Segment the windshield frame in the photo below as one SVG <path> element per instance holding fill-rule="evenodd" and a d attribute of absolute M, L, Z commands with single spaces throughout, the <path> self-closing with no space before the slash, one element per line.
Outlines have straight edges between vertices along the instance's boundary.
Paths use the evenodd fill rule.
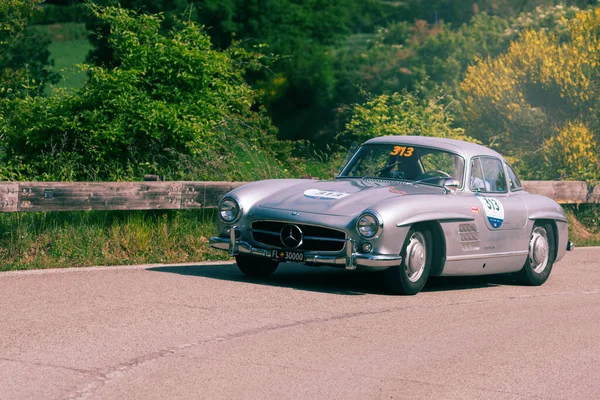
<path fill-rule="evenodd" d="M 368 176 L 352 176 L 346 175 L 356 162 L 356 160 L 363 149 L 367 147 L 398 146 L 407 146 L 437 151 L 455 156 L 461 159 L 463 163 L 460 186 L 456 189 L 461 190 L 465 189 L 465 184 L 467 169 L 467 161 L 465 157 L 457 152 L 433 146 L 409 144 L 397 142 L 393 143 L 376 143 L 364 144 L 360 146 L 344 166 L 335 178 L 350 179 L 366 179 L 364 178 L 379 180 L 409 182 L 415 184 L 422 184 L 442 187 L 444 186 L 435 184 L 426 181 L 420 182 L 408 179 L 396 178 L 387 178 Z M 418 163 L 421 163 L 420 158 Z"/>

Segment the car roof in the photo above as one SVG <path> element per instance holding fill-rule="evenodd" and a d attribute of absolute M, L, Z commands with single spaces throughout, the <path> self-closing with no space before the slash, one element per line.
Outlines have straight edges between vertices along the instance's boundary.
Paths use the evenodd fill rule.
<path fill-rule="evenodd" d="M 491 156 L 505 160 L 499 153 L 484 146 L 477 144 L 453 139 L 421 136 L 384 136 L 371 139 L 363 144 L 401 144 L 431 147 L 452 152 L 461 155 L 467 159 L 476 156 Z"/>

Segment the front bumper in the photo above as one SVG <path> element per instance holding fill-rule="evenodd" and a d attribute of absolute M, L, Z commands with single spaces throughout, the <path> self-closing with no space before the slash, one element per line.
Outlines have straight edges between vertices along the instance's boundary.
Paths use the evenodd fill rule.
<path fill-rule="evenodd" d="M 345 247 L 346 251 L 337 255 L 324 255 L 317 252 L 304 252 L 304 263 L 309 264 L 317 264 L 339 266 L 344 266 L 347 270 L 352 270 L 358 267 L 365 267 L 369 269 L 382 270 L 401 263 L 403 257 L 394 255 L 379 255 L 365 254 L 353 252 L 353 240 L 348 238 L 348 242 Z M 245 254 L 264 257 L 271 258 L 272 250 L 253 246 L 247 242 L 237 239 L 235 235 L 235 229 L 231 229 L 230 237 L 211 237 L 209 241 L 211 247 L 226 251 L 232 256 L 239 254 Z"/>

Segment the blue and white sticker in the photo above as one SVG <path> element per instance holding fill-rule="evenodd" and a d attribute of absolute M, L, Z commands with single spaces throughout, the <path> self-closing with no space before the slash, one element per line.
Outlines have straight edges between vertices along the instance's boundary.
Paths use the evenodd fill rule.
<path fill-rule="evenodd" d="M 505 214 L 503 205 L 498 199 L 477 195 L 482 204 L 485 215 L 489 222 L 492 227 L 496 229 L 500 227 L 503 223 Z"/>
<path fill-rule="evenodd" d="M 304 196 L 310 198 L 314 199 L 329 200 L 333 200 L 340 199 L 351 194 L 349 193 L 339 192 L 322 190 L 316 189 L 309 189 L 304 192 Z"/>

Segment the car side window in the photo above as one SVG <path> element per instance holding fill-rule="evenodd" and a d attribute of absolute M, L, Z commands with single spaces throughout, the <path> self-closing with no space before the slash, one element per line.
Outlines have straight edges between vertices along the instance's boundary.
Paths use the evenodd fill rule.
<path fill-rule="evenodd" d="M 510 165 L 506 164 L 510 189 L 511 191 L 515 191 L 522 190 L 523 188 L 521 183 L 519 179 L 514 171 Z"/>
<path fill-rule="evenodd" d="M 479 192 L 500 193 L 504 193 L 507 191 L 506 184 L 506 179 L 502 163 L 500 160 L 492 157 L 474 157 L 471 162 L 471 173 L 469 182 L 470 188 L 473 191 Z"/>
<path fill-rule="evenodd" d="M 420 162 L 425 173 L 432 172 L 440 172 L 443 176 L 447 176 L 454 179 L 459 182 L 459 187 L 462 187 L 463 181 L 464 163 L 464 159 L 450 153 L 437 151 L 429 151 L 431 152 L 421 154 L 420 158 Z"/>

